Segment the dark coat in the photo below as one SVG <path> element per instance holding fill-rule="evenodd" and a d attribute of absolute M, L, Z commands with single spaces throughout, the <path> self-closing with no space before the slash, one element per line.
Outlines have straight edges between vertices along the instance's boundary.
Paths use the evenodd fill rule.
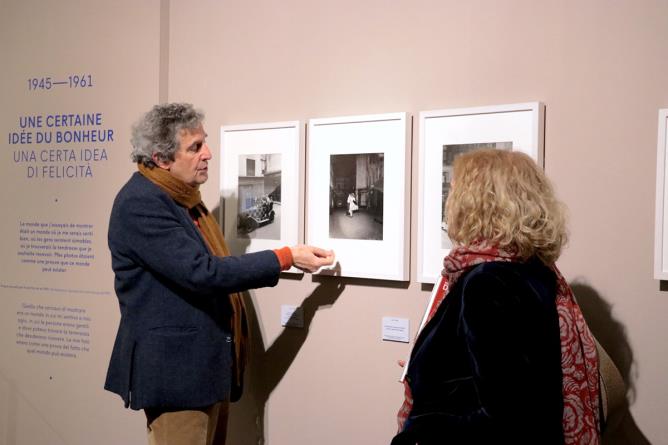
<path fill-rule="evenodd" d="M 280 266 L 276 255 L 271 251 L 221 258 L 211 255 L 200 233 L 185 208 L 179 205 L 166 193 L 140 174 L 135 173 L 117 195 L 111 212 L 108 239 L 115 279 L 115 289 L 120 303 L 121 319 L 108 370 L 105 389 L 120 395 L 128 406 L 134 409 L 150 407 L 183 408 L 203 407 L 230 398 L 233 342 L 230 327 L 231 307 L 227 293 L 275 285 L 279 278 Z"/>
<path fill-rule="evenodd" d="M 416 341 L 406 375 L 415 401 L 403 433 L 394 438 L 393 444 L 514 444 L 539 445 L 563 444 L 562 416 L 563 412 L 560 335 L 556 304 L 556 278 L 553 271 L 536 259 L 525 263 L 492 262 L 475 266 L 461 276 Z"/>

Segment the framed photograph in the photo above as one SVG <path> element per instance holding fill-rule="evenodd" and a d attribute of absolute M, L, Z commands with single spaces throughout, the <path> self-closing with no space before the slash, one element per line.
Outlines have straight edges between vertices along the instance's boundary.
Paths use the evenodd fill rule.
<path fill-rule="evenodd" d="M 308 125 L 307 222 L 306 238 L 308 244 L 334 249 L 337 260 L 336 273 L 343 276 L 405 281 L 409 280 L 408 235 L 410 212 L 407 207 L 409 186 L 406 176 L 410 167 L 410 152 L 408 148 L 407 113 L 386 114 L 318 119 L 311 119 Z M 320 274 L 333 274 L 333 270 L 325 269 Z"/>
<path fill-rule="evenodd" d="M 667 161 L 668 147 L 668 108 L 659 110 L 658 131 L 657 162 L 656 195 L 655 220 L 655 235 L 654 278 L 658 280 L 668 280 L 668 182 L 666 176 L 668 169 Z"/>
<path fill-rule="evenodd" d="M 221 168 L 220 195 L 221 223 L 230 250 L 236 255 L 298 244 L 301 206 L 299 201 L 300 155 L 300 125 L 298 121 L 272 123 L 226 126 L 221 127 Z M 293 268 L 291 272 L 299 272 Z"/>
<path fill-rule="evenodd" d="M 418 281 L 425 283 L 434 283 L 440 275 L 443 259 L 450 251 L 452 244 L 447 233 L 447 224 L 445 218 L 445 205 L 450 189 L 453 161 L 460 154 L 475 150 L 491 148 L 524 152 L 531 156 L 539 165 L 543 166 L 544 105 L 537 102 L 483 107 L 420 112 L 419 120 L 419 193 L 418 216 Z"/>

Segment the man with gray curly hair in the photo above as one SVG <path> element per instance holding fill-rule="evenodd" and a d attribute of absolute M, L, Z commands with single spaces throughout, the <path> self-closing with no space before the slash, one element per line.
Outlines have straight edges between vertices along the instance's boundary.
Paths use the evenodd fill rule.
<path fill-rule="evenodd" d="M 229 402 L 238 400 L 241 395 L 248 329 L 244 304 L 238 292 L 277 284 L 280 272 L 294 266 L 306 272 L 313 272 L 334 262 L 333 252 L 315 247 L 301 245 L 231 257 L 219 226 L 202 201 L 198 187 L 208 180 L 208 163 L 212 156 L 202 123 L 204 115 L 188 103 L 157 104 L 132 127 L 132 159 L 139 168 L 118 193 L 111 212 L 108 239 L 115 279 L 115 289 L 120 305 L 121 317 L 104 388 L 121 396 L 128 408 L 145 410 L 150 444 L 170 443 L 206 445 L 225 443 Z"/>
<path fill-rule="evenodd" d="M 178 143 L 181 130 L 196 130 L 201 126 L 205 115 L 200 111 L 195 109 L 189 104 L 172 103 L 156 106 L 133 125 L 131 143 L 133 148 L 131 156 L 133 162 L 142 163 L 149 168 L 158 165 L 153 161 L 154 154 L 161 161 L 174 160 L 175 153 L 179 147 Z"/>

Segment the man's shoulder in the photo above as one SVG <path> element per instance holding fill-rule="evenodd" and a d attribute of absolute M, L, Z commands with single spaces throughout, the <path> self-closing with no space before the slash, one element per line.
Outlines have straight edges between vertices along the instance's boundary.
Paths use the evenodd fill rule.
<path fill-rule="evenodd" d="M 138 203 L 150 201 L 156 198 L 164 198 L 168 195 L 149 180 L 138 172 L 135 172 L 119 191 L 115 199 L 114 206 Z"/>
<path fill-rule="evenodd" d="M 138 209 L 148 210 L 149 208 L 156 209 L 164 209 L 169 206 L 173 202 L 165 192 L 145 177 L 138 172 L 135 172 L 117 194 L 113 204 L 111 216 L 112 220 L 119 218 L 123 219 L 127 217 L 131 214 L 135 214 Z"/>
<path fill-rule="evenodd" d="M 119 191 L 117 196 L 121 196 L 139 194 L 154 194 L 159 188 L 153 184 L 153 183 L 138 172 L 134 172 L 128 180 Z"/>

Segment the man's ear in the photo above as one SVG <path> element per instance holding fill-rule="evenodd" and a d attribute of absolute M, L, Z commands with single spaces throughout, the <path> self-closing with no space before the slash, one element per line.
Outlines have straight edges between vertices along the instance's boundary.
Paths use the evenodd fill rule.
<path fill-rule="evenodd" d="M 159 154 L 154 152 L 152 155 L 152 159 L 157 166 L 163 169 L 168 170 L 170 169 L 172 162 L 170 161 L 165 161 L 158 155 Z"/>

